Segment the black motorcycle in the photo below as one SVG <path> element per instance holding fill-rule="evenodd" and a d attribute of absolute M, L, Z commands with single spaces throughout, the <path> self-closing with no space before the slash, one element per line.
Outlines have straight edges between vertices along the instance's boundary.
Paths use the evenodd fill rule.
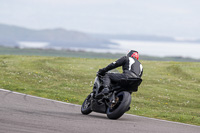
<path fill-rule="evenodd" d="M 138 86 L 141 84 L 142 80 L 141 78 L 125 79 L 121 79 L 120 82 L 111 84 L 110 90 L 108 95 L 105 95 L 99 98 L 98 94 L 102 91 L 103 88 L 102 83 L 102 77 L 101 75 L 97 75 L 97 76 L 94 83 L 93 90 L 87 97 L 83 103 L 81 109 L 82 114 L 87 115 L 91 113 L 93 111 L 95 112 L 107 114 L 107 117 L 110 119 L 117 119 L 121 117 L 124 113 L 130 109 L 131 97 L 132 92 L 136 92 L 138 90 Z"/>

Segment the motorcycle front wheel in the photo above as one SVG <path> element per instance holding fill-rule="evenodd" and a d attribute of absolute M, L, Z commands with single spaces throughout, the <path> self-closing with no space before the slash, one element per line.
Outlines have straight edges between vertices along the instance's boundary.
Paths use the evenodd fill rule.
<path fill-rule="evenodd" d="M 107 109 L 107 117 L 110 119 L 117 119 L 121 117 L 129 108 L 131 101 L 131 94 L 129 92 L 123 91 L 119 93 L 118 93 L 115 98 L 116 103 L 114 103 L 110 104 L 110 105 Z"/>
<path fill-rule="evenodd" d="M 81 107 L 81 110 L 82 114 L 87 115 L 91 113 L 92 112 L 91 107 L 91 95 L 92 94 L 88 95 L 86 99 L 84 101 Z"/>

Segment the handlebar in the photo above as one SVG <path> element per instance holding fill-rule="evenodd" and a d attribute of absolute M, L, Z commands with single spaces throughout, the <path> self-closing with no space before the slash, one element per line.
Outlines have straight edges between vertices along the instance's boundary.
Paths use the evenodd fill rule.
<path fill-rule="evenodd" d="M 100 75 L 97 71 L 96 76 L 101 77 L 105 76 L 104 75 Z M 105 72 L 105 74 L 106 74 L 106 73 Z"/>

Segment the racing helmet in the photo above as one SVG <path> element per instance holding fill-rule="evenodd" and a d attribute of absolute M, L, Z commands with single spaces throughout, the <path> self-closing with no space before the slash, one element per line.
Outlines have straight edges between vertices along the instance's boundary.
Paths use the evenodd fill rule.
<path fill-rule="evenodd" d="M 129 57 L 133 57 L 137 59 L 138 60 L 139 59 L 139 55 L 137 51 L 133 50 L 129 51 L 130 52 L 126 55 Z"/>

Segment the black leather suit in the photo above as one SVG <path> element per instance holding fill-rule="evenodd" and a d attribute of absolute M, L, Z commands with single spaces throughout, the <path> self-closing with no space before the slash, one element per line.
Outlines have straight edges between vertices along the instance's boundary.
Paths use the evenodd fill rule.
<path fill-rule="evenodd" d="M 102 69 L 105 73 L 106 72 L 115 68 L 122 66 L 123 72 L 124 73 L 108 73 L 104 76 L 103 81 L 103 85 L 104 87 L 108 87 L 109 89 L 111 81 L 113 82 L 117 82 L 121 80 L 120 79 L 137 78 L 137 77 L 141 78 L 143 72 L 143 68 L 141 64 L 138 60 L 133 57 L 124 56 L 122 57 L 116 61 L 110 64 L 106 67 Z"/>

